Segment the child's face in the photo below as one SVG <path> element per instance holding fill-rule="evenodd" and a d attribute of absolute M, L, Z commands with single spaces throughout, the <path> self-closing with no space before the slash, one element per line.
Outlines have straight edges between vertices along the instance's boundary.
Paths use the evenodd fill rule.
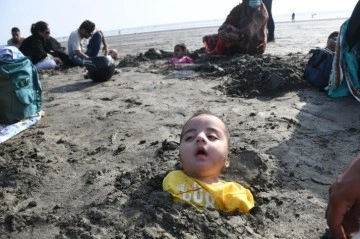
<path fill-rule="evenodd" d="M 176 46 L 174 49 L 174 53 L 175 57 L 179 58 L 183 58 L 181 57 L 185 56 L 185 51 L 181 49 L 183 48 Z"/>
<path fill-rule="evenodd" d="M 184 172 L 190 176 L 204 181 L 210 183 L 217 182 L 217 181 L 222 169 L 229 166 L 229 163 L 227 159 L 228 149 L 228 143 L 226 127 L 220 119 L 214 116 L 205 114 L 198 115 L 186 123 L 183 130 L 183 136 L 180 143 L 180 158 Z"/>
<path fill-rule="evenodd" d="M 111 49 L 110 51 L 109 49 L 108 56 L 109 54 L 112 58 L 112 59 L 116 60 L 118 57 L 118 55 L 117 50 L 113 49 Z"/>

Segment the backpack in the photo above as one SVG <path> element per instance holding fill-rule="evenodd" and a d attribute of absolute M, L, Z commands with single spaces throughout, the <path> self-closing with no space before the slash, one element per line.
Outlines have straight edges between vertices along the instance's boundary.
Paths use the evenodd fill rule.
<path fill-rule="evenodd" d="M 40 111 L 42 104 L 42 90 L 39 76 L 35 67 L 28 57 L 23 57 L 12 60 L 3 60 L 6 58 L 0 58 L 0 124 L 11 124 L 35 115 Z M 13 48 L 12 55 L 19 54 Z"/>
<path fill-rule="evenodd" d="M 316 87 L 321 90 L 325 90 L 323 89 L 328 86 L 330 74 L 332 69 L 332 64 L 334 56 L 334 52 L 326 48 L 317 48 L 310 51 L 312 55 L 309 60 L 305 67 L 305 70 L 303 75 L 304 79 L 312 85 Z"/>

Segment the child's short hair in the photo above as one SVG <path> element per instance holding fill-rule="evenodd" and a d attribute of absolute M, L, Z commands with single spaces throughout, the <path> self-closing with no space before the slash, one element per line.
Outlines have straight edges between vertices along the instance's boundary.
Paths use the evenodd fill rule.
<path fill-rule="evenodd" d="M 225 134 L 227 139 L 228 149 L 228 153 L 230 153 L 230 136 L 228 127 L 222 119 L 211 112 L 212 111 L 202 109 L 197 111 L 185 122 L 185 123 L 182 128 L 182 130 L 180 136 L 180 143 L 184 135 L 184 129 L 187 123 L 192 119 L 200 115 L 204 115 L 202 114 L 213 116 L 219 119 L 224 124 L 225 128 Z"/>
<path fill-rule="evenodd" d="M 108 55 L 112 55 L 111 56 L 114 60 L 118 59 L 118 53 L 117 49 L 111 49 L 108 51 Z"/>

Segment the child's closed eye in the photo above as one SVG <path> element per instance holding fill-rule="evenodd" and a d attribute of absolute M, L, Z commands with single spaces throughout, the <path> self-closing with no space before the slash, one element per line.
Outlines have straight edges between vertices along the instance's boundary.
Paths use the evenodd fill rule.
<path fill-rule="evenodd" d="M 207 138 L 212 141 L 216 140 L 219 138 L 215 135 L 208 135 Z"/>
<path fill-rule="evenodd" d="M 186 136 L 185 135 L 184 140 L 188 142 L 189 141 L 193 140 L 194 138 L 194 136 Z"/>

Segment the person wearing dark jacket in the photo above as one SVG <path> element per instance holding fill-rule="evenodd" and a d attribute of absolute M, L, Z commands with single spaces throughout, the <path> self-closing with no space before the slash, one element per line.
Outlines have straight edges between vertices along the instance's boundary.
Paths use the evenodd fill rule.
<path fill-rule="evenodd" d="M 37 70 L 46 69 L 52 69 L 62 64 L 62 60 L 49 54 L 49 50 L 46 45 L 46 41 L 50 36 L 50 30 L 47 23 L 42 21 L 40 21 L 31 25 L 31 36 L 27 37 L 21 44 L 19 49 L 25 56 L 29 57 L 33 64 L 36 66 Z"/>
<path fill-rule="evenodd" d="M 72 67 L 73 65 L 69 58 L 68 54 L 66 52 L 66 47 L 62 46 L 60 42 L 59 42 L 54 38 L 50 36 L 49 37 L 46 41 L 46 45 L 49 55 L 50 53 L 53 57 L 57 57 L 61 59 L 63 68 L 64 67 Z"/>

